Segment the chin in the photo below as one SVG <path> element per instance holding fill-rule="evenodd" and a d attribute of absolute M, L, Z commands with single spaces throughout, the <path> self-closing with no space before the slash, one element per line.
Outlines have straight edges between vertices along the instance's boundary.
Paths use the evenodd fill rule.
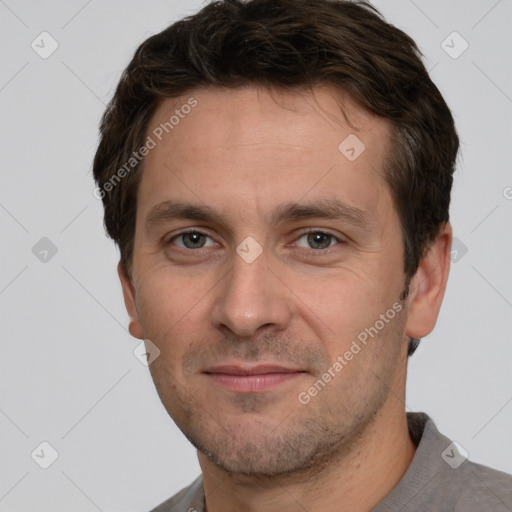
<path fill-rule="evenodd" d="M 314 468 L 318 469 L 324 461 L 329 459 L 332 447 L 340 441 L 339 436 L 334 439 L 327 436 L 322 437 L 320 432 L 316 432 L 305 425 L 300 429 L 290 427 L 281 429 L 273 425 L 266 425 L 264 429 L 261 424 L 253 419 L 251 424 L 246 424 L 244 429 L 239 423 L 236 428 L 228 429 L 220 428 L 214 432 L 210 429 L 208 433 L 204 431 L 196 435 L 187 436 L 192 444 L 214 464 L 230 474 L 251 477 L 260 479 L 280 477 L 305 473 Z"/>

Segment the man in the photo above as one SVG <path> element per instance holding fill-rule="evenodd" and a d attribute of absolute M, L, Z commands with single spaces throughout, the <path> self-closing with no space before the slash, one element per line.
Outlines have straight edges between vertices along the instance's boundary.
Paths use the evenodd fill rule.
<path fill-rule="evenodd" d="M 143 42 L 133 57 L 102 120 L 100 144 L 93 164 L 98 195 L 103 199 L 107 232 L 120 247 L 119 273 L 133 337 L 145 340 L 152 376 L 164 407 L 197 450 L 203 476 L 154 511 L 413 511 L 512 511 L 512 477 L 467 460 L 463 450 L 440 433 L 427 414 L 404 412 L 407 361 L 420 340 L 435 326 L 447 282 L 452 235 L 448 213 L 452 180 L 459 143 L 450 111 L 424 68 L 416 44 L 404 33 L 385 22 L 371 5 L 335 0 L 220 0 Z"/>

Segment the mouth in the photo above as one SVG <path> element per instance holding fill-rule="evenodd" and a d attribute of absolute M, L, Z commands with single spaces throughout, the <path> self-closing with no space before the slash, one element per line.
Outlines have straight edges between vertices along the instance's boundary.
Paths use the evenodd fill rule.
<path fill-rule="evenodd" d="M 230 391 L 241 393 L 255 393 L 269 391 L 295 379 L 306 373 L 304 370 L 273 365 L 258 365 L 253 367 L 232 365 L 223 365 L 209 368 L 203 372 L 214 384 Z"/>

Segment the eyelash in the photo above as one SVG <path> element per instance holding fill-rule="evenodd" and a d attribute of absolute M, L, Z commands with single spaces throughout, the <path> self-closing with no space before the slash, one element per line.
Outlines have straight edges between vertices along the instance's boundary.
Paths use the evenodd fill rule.
<path fill-rule="evenodd" d="M 298 248 L 309 252 L 305 257 L 312 257 L 323 256 L 332 252 L 338 245 L 342 245 L 346 243 L 344 240 L 329 232 L 313 228 L 302 232 L 298 235 L 295 241 L 296 242 L 302 237 L 312 233 L 317 234 L 321 234 L 329 236 L 337 242 L 337 244 L 328 247 L 324 249 Z M 189 233 L 200 234 L 213 240 L 209 234 L 197 229 L 186 230 L 175 235 L 166 241 L 164 245 L 170 245 L 176 239 Z M 201 253 L 201 250 L 208 248 L 203 247 L 196 249 L 178 248 L 179 250 L 187 252 L 197 252 Z"/>

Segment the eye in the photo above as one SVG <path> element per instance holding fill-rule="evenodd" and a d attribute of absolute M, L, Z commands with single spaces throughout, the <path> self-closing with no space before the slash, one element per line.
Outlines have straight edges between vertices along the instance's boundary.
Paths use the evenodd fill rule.
<path fill-rule="evenodd" d="M 173 244 L 173 243 L 182 249 L 200 249 L 204 247 L 217 245 L 213 241 L 210 236 L 204 233 L 194 230 L 190 230 L 192 231 L 183 232 L 169 239 L 168 244 Z M 206 239 L 210 239 L 212 242 L 208 245 L 206 245 Z"/>
<path fill-rule="evenodd" d="M 322 231 L 311 231 L 301 235 L 297 239 L 297 246 L 307 248 L 318 250 L 328 249 L 337 243 L 342 243 L 342 241 L 330 233 Z M 305 243 L 299 243 L 300 239 L 305 239 Z"/>

